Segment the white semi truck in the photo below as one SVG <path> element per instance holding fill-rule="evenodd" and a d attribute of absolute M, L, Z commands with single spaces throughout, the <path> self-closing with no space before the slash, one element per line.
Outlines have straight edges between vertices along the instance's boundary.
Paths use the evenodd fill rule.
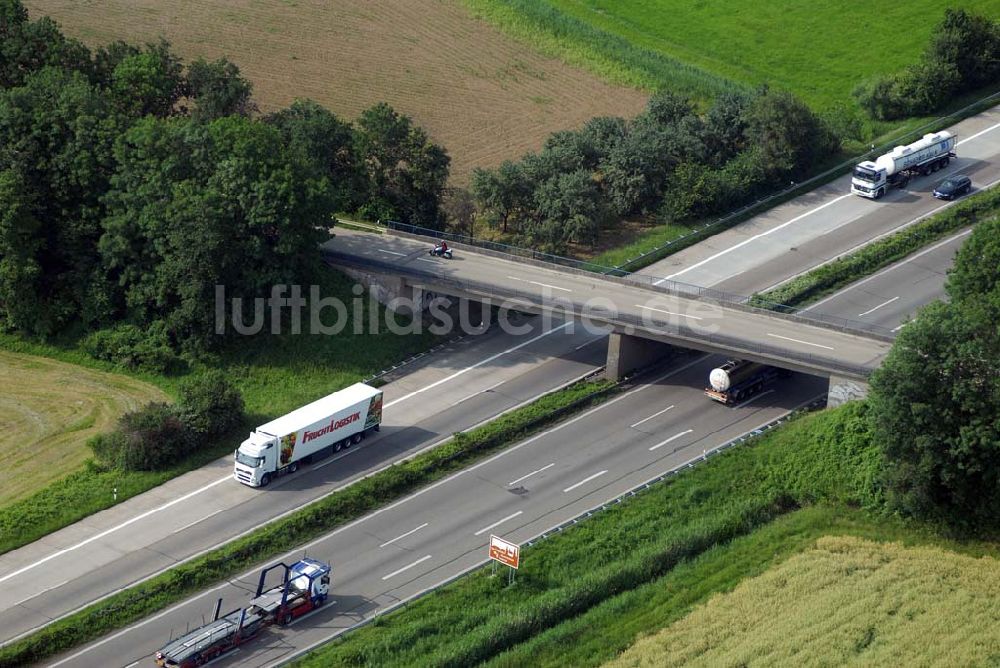
<path fill-rule="evenodd" d="M 946 131 L 941 132 L 924 135 L 920 140 L 905 146 L 897 146 L 892 151 L 881 156 L 874 161 L 865 161 L 858 164 L 853 172 L 851 190 L 854 194 L 873 199 L 879 199 L 892 187 L 905 187 L 911 177 L 917 175 L 925 175 L 948 165 L 951 158 L 955 157 L 954 151 L 958 137 Z"/>
<path fill-rule="evenodd" d="M 379 429 L 382 410 L 382 392 L 362 383 L 358 383 L 300 408 L 255 429 L 235 452 L 234 476 L 239 482 L 256 487 L 264 487 L 279 474 L 295 472 L 299 465 L 358 443 L 368 434 Z"/>

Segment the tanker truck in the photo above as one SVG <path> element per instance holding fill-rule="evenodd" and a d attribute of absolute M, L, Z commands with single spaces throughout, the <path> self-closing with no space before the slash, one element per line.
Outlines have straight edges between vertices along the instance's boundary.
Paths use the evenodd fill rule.
<path fill-rule="evenodd" d="M 235 452 L 234 478 L 245 485 L 264 488 L 275 476 L 296 471 L 301 463 L 306 463 L 358 443 L 368 434 L 379 429 L 382 412 L 382 391 L 361 383 L 356 383 L 265 424 L 254 430 Z"/>
<path fill-rule="evenodd" d="M 890 187 L 905 187 L 912 176 L 925 175 L 948 165 L 951 158 L 955 157 L 954 150 L 958 137 L 946 131 L 924 135 L 920 140 L 905 146 L 897 146 L 890 152 L 879 157 L 874 161 L 865 161 L 858 164 L 853 172 L 851 190 L 854 194 L 873 199 L 880 199 Z"/>
<path fill-rule="evenodd" d="M 705 394 L 714 400 L 727 405 L 731 405 L 754 395 L 761 391 L 763 387 L 778 378 L 789 374 L 789 372 L 769 366 L 742 360 L 729 360 L 724 364 L 712 370 L 709 376 L 710 387 L 705 389 Z"/>

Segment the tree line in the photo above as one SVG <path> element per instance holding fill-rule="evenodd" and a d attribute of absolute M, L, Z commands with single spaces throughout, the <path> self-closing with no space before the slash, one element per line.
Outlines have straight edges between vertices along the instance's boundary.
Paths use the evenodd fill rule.
<path fill-rule="evenodd" d="M 801 180 L 839 148 L 838 136 L 824 121 L 790 93 L 763 87 L 751 92 L 723 92 L 703 114 L 690 99 L 668 91 L 653 94 L 645 110 L 635 118 L 600 117 L 590 120 L 579 130 L 553 133 L 539 152 L 527 154 L 518 161 L 506 161 L 494 169 L 478 169 L 473 172 L 470 189 L 480 216 L 491 226 L 514 237 L 515 243 L 562 253 L 570 243 L 595 244 L 599 231 L 624 217 L 654 215 L 669 221 L 684 221 L 728 211 L 792 181 Z"/>
<path fill-rule="evenodd" d="M 864 82 L 855 89 L 854 96 L 862 108 L 872 117 L 878 120 L 894 120 L 937 112 L 956 96 L 1000 83 L 1000 22 L 959 9 L 946 9 L 944 19 L 935 27 L 931 41 L 920 60 L 903 71 Z"/>
<path fill-rule="evenodd" d="M 253 101 L 251 85 L 228 60 L 183 62 L 164 41 L 142 47 L 118 42 L 93 50 L 68 37 L 47 17 L 32 21 L 20 0 L 0 0 L 0 320 L 5 329 L 46 337 L 69 329 L 105 332 L 89 344 L 99 355 L 140 351 L 141 359 L 167 359 L 172 351 L 212 347 L 213 286 L 224 283 L 230 295 L 256 296 L 273 283 L 307 283 L 317 268 L 317 247 L 338 210 L 432 226 L 441 225 L 440 197 L 448 177 L 449 157 L 424 131 L 383 103 L 368 109 L 350 124 L 314 102 L 303 99 L 280 111 L 260 116 Z"/>

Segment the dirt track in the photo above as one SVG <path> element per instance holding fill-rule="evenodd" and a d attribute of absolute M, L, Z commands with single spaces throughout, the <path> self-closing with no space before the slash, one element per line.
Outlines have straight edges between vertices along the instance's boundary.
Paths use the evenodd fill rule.
<path fill-rule="evenodd" d="M 630 116 L 642 109 L 646 95 L 634 90 L 611 86 L 593 76 L 532 52 L 469 15 L 456 0 L 205 0 L 25 0 L 33 19 L 47 14 L 59 22 L 64 32 L 93 46 L 119 39 L 139 43 L 165 36 L 184 58 L 228 56 L 254 82 L 256 98 L 263 112 L 281 108 L 297 97 L 312 97 L 343 117 L 353 119 L 362 109 L 383 100 L 414 119 L 451 153 L 453 180 L 463 183 L 474 166 L 491 166 L 538 148 L 551 131 L 576 127 L 598 114 Z"/>

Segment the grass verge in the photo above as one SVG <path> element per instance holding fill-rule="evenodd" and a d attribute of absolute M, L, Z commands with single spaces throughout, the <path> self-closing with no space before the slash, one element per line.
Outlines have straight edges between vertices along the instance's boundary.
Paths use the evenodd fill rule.
<path fill-rule="evenodd" d="M 168 470 L 152 472 L 107 471 L 78 461 L 78 469 L 13 503 L 0 507 L 0 553 L 20 547 L 92 514 L 105 509 L 232 452 L 242 433 L 265 421 L 353 383 L 433 345 L 438 339 L 426 331 L 400 337 L 386 327 L 388 312 L 375 302 L 363 298 L 360 308 L 363 323 L 370 323 L 369 312 L 377 310 L 379 329 L 354 335 L 354 322 L 349 315 L 339 334 L 290 334 L 243 337 L 217 356 L 194 364 L 191 373 L 206 367 L 221 368 L 243 395 L 248 419 L 230 434 L 202 445 L 198 452 Z M 72 340 L 47 345 L 0 333 L 0 349 L 14 353 L 30 354 L 66 362 L 88 369 L 112 372 L 157 386 L 167 395 L 176 396 L 177 386 L 184 377 L 132 372 L 91 358 Z M 325 272 L 317 289 L 321 298 L 333 297 L 350 306 L 356 298 L 351 289 L 353 282 L 333 270 Z M 327 325 L 330 314 L 323 314 Z"/>
<path fill-rule="evenodd" d="M 879 498 L 872 482 L 878 459 L 869 437 L 865 404 L 850 404 L 839 409 L 801 417 L 757 439 L 752 446 L 733 449 L 605 511 L 524 551 L 515 586 L 506 586 L 504 578 L 490 578 L 490 569 L 482 569 L 326 646 L 294 663 L 301 668 L 335 665 L 414 665 L 463 666 L 491 660 L 626 592 L 636 590 L 673 572 L 679 565 L 751 533 L 792 509 L 819 501 L 877 506 Z"/>
<path fill-rule="evenodd" d="M 905 229 L 885 237 L 866 246 L 856 252 L 814 269 L 772 290 L 754 295 L 751 302 L 764 308 L 781 311 L 782 307 L 802 307 L 900 260 L 949 234 L 1000 214 L 1000 189 L 994 188 L 970 197 Z"/>
<path fill-rule="evenodd" d="M 77 646 L 144 617 L 204 588 L 295 547 L 416 490 L 537 431 L 569 414 L 586 408 L 611 396 L 619 386 L 604 380 L 580 382 L 546 395 L 487 424 L 459 434 L 443 445 L 363 479 L 245 537 L 239 539 L 86 608 L 0 649 L 0 668 L 19 666 L 39 661 Z"/>

